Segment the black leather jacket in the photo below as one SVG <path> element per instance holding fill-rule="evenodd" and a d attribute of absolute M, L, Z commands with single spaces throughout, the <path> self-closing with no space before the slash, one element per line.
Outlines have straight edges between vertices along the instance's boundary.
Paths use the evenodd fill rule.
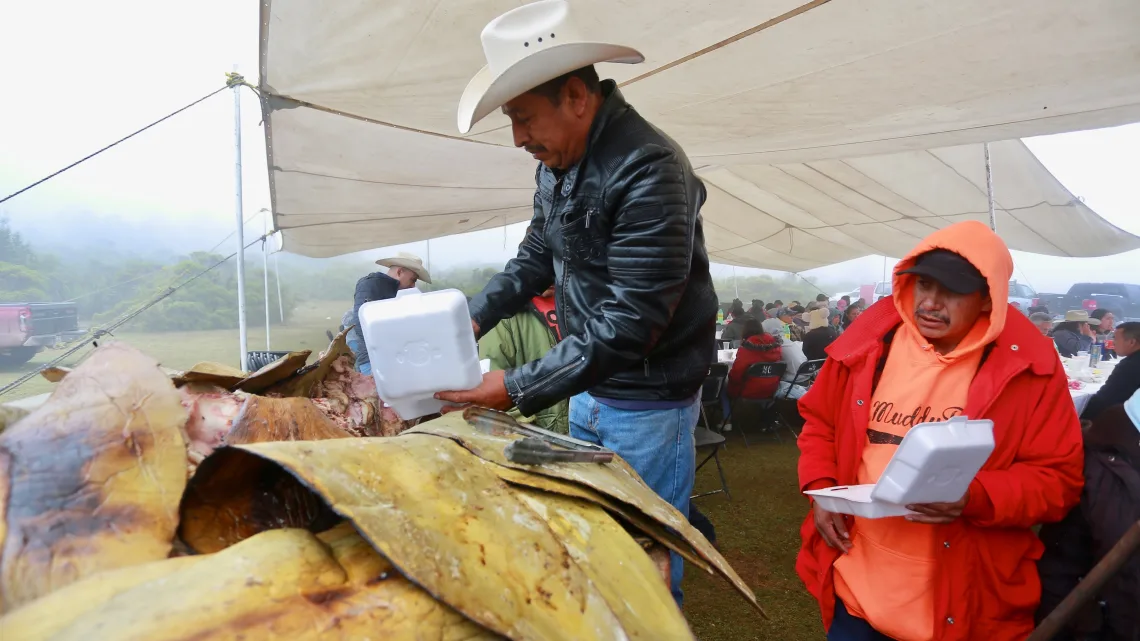
<path fill-rule="evenodd" d="M 530 299 L 554 283 L 559 325 L 563 340 L 542 359 L 506 372 L 506 389 L 522 413 L 529 415 L 585 390 L 598 397 L 628 400 L 682 400 L 698 394 L 713 357 L 717 298 L 712 284 L 699 211 L 707 192 L 678 145 L 639 115 L 624 99 L 611 80 L 601 83 L 605 99 L 592 125 L 584 159 L 560 175 L 540 164 L 535 176 L 537 185 L 531 231 L 514 259 L 470 303 L 471 316 L 485 334 L 501 320 L 520 311 Z"/>

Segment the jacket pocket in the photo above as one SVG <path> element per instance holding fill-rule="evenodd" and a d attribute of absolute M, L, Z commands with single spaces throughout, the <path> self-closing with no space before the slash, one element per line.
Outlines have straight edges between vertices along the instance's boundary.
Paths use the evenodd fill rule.
<path fill-rule="evenodd" d="M 574 265 L 582 265 L 599 264 L 604 262 L 608 238 L 607 225 L 603 218 L 599 199 L 591 198 L 584 198 L 568 204 L 562 217 L 562 225 L 559 231 L 563 248 L 563 256 L 566 261 Z"/>

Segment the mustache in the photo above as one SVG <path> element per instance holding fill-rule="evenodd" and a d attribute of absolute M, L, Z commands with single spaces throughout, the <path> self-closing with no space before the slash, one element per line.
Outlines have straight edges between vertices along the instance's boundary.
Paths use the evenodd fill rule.
<path fill-rule="evenodd" d="M 539 153 L 547 151 L 545 147 L 540 145 L 534 146 L 525 146 L 524 148 L 528 153 L 533 154 Z"/>
<path fill-rule="evenodd" d="M 916 320 L 920 315 L 929 319 L 934 319 L 944 323 L 949 324 L 950 320 L 948 316 L 944 314 L 935 312 L 926 312 L 916 311 L 914 315 L 915 315 Z"/>

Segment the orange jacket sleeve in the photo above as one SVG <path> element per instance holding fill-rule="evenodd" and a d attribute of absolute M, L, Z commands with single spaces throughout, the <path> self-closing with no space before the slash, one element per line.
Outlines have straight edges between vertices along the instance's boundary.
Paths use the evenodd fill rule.
<path fill-rule="evenodd" d="M 973 524 L 984 527 L 1030 527 L 1039 523 L 1059 521 L 1078 502 L 1083 484 L 1083 444 L 1080 426 L 1063 371 L 1059 366 L 1046 384 L 1035 410 L 1029 417 L 1012 465 L 1006 470 L 982 470 L 971 487 L 971 502 L 977 497 L 976 492 L 983 490 L 993 509 L 970 510 L 968 505 L 964 513 Z"/>
<path fill-rule="evenodd" d="M 832 486 L 838 478 L 837 454 L 835 440 L 835 409 L 844 404 L 833 397 L 828 391 L 844 389 L 838 379 L 843 366 L 828 358 L 820 372 L 816 381 L 798 403 L 799 411 L 805 422 L 797 442 L 801 453 L 798 464 L 798 473 L 801 490 L 812 489 L 822 479 L 830 480 L 824 487 Z"/>

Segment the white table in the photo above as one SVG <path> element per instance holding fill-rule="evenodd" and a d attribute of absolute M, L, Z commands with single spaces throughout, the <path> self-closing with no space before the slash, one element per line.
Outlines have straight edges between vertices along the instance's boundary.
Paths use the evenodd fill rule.
<path fill-rule="evenodd" d="M 1069 389 L 1078 415 L 1082 413 L 1087 406 L 1091 399 L 1103 386 L 1105 382 L 1097 383 L 1085 383 L 1082 389 L 1078 390 Z M 1103 379 L 1107 380 L 1108 377 L 1112 372 L 1118 360 L 1104 361 L 1097 368 L 1102 374 Z"/>
<path fill-rule="evenodd" d="M 1102 384 L 1086 384 L 1084 388 L 1080 390 L 1075 390 L 1069 389 L 1078 415 L 1082 414 L 1093 396 L 1104 385 Z"/>

